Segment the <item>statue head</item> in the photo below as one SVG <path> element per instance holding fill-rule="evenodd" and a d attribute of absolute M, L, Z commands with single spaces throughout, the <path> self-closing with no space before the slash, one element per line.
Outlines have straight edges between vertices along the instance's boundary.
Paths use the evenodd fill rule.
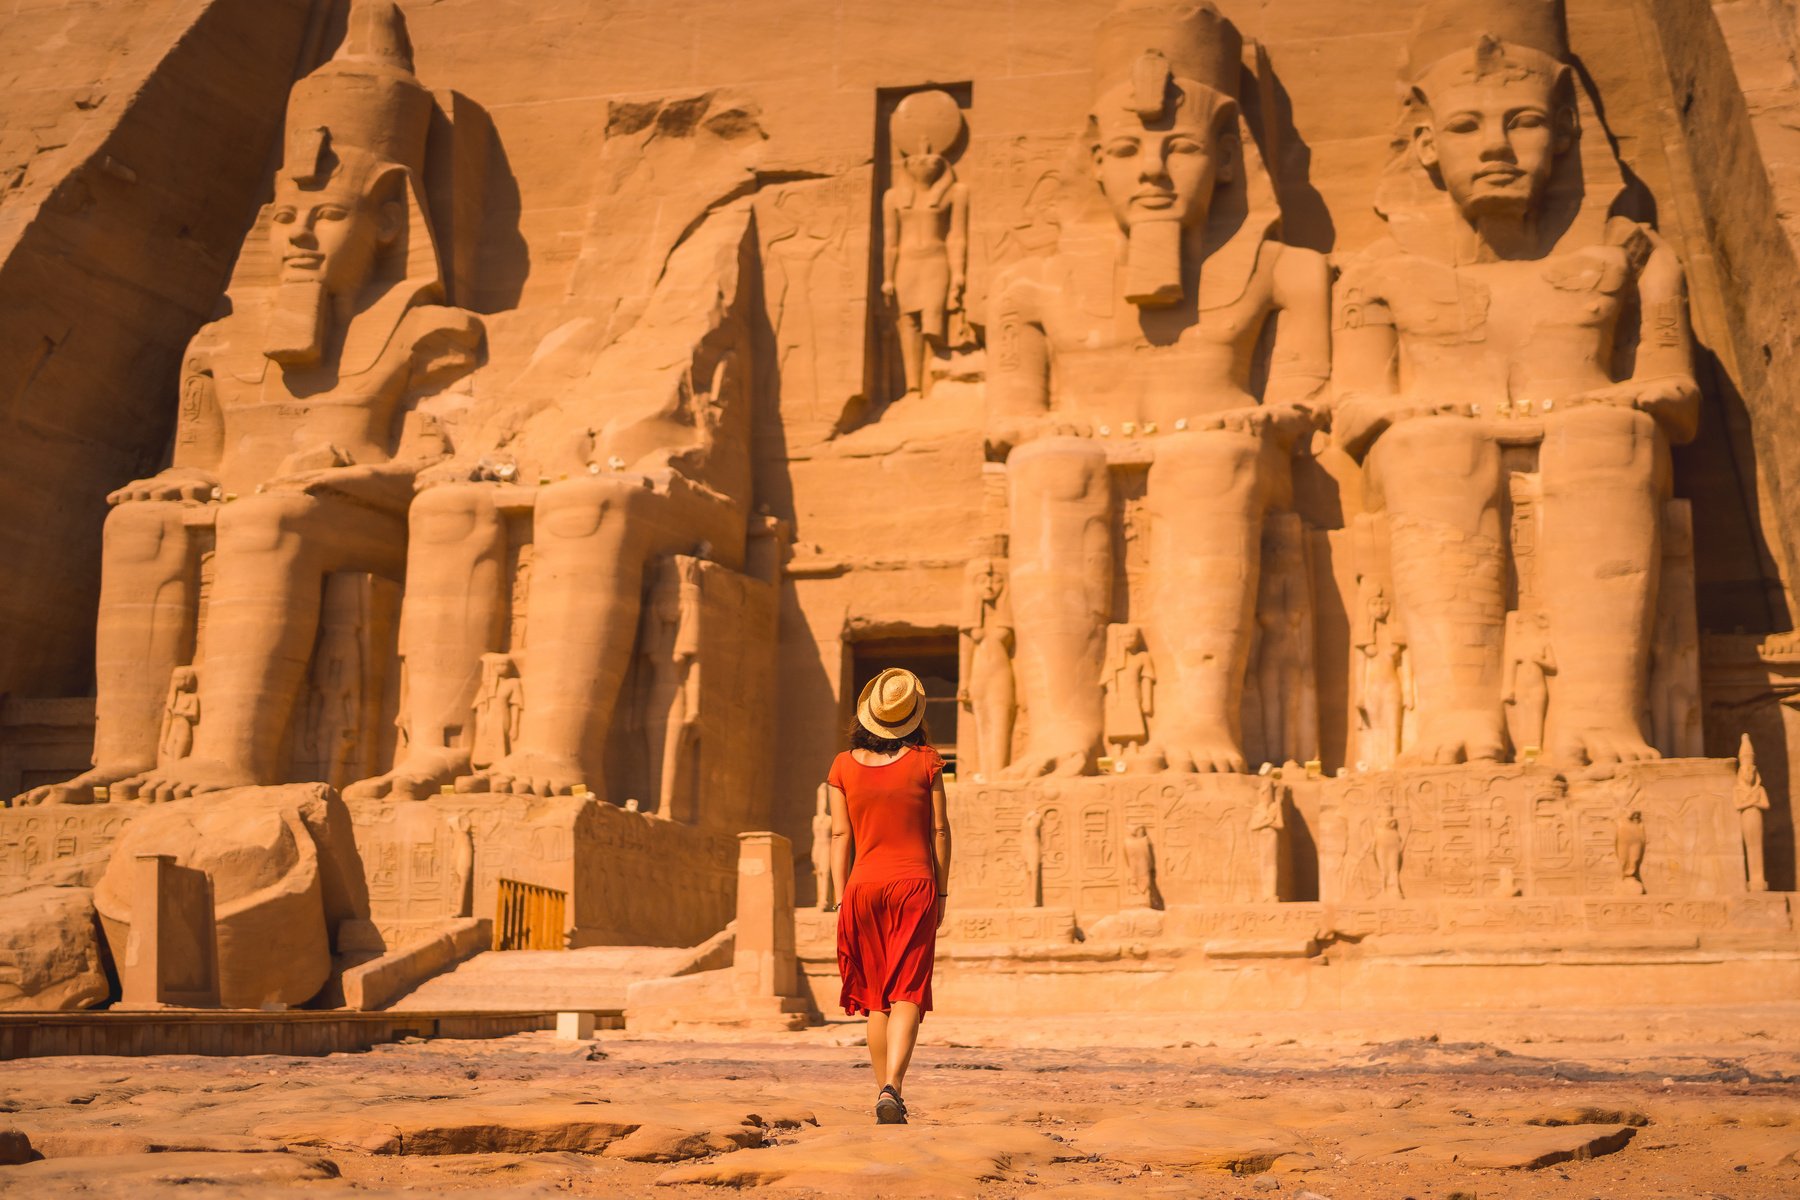
<path fill-rule="evenodd" d="M 309 365 L 321 354 L 328 299 L 353 300 L 374 284 L 412 278 L 440 284 L 440 270 L 419 190 L 433 100 L 412 72 L 411 51 L 403 19 L 392 0 L 355 0 L 343 42 L 332 59 L 294 85 L 288 107 L 283 160 L 268 213 L 268 246 L 279 288 L 269 356 L 285 364 Z"/>
<path fill-rule="evenodd" d="M 1754 748 L 1749 733 L 1741 734 L 1737 757 L 1739 766 L 1738 771 L 1739 778 L 1747 782 L 1757 781 L 1758 775 Z"/>
<path fill-rule="evenodd" d="M 890 120 L 890 141 L 901 157 L 902 170 L 918 187 L 927 188 L 937 182 L 949 169 L 948 152 L 962 138 L 964 123 L 959 106 L 953 97 L 941 90 L 931 89 L 909 94 L 898 103 Z"/>
<path fill-rule="evenodd" d="M 1095 101 L 1089 115 L 1086 138 L 1092 172 L 1117 223 L 1130 239 L 1134 262 L 1152 253 L 1163 259 L 1159 274 L 1173 277 L 1126 297 L 1134 303 L 1152 306 L 1172 304 L 1183 296 L 1179 273 L 1180 233 L 1206 227 L 1216 189 L 1234 179 L 1240 148 L 1237 97 L 1243 43 L 1234 28 L 1206 0 L 1123 0 L 1103 24 L 1098 39 Z"/>
<path fill-rule="evenodd" d="M 1376 587 L 1370 595 L 1368 602 L 1368 609 L 1372 618 L 1377 621 L 1384 621 L 1391 615 L 1391 603 L 1382 588 Z"/>
<path fill-rule="evenodd" d="M 182 666 L 174 669 L 171 675 L 171 692 L 189 692 L 197 689 L 197 673 L 194 667 L 188 666 Z"/>
<path fill-rule="evenodd" d="M 1231 179 L 1238 144 L 1235 97 L 1240 73 L 1241 38 L 1211 4 L 1163 0 L 1126 0 L 1109 16 L 1100 33 L 1096 99 L 1088 120 L 1089 153 L 1094 174 L 1119 224 L 1128 233 L 1136 224 L 1171 221 L 1190 227 L 1205 224 L 1215 187 Z"/>
<path fill-rule="evenodd" d="M 1493 216 L 1523 218 L 1540 208 L 1559 159 L 1576 145 L 1579 125 L 1560 0 L 1436 0 L 1422 11 L 1410 46 L 1407 67 L 1412 152 L 1463 215 L 1472 221 Z"/>

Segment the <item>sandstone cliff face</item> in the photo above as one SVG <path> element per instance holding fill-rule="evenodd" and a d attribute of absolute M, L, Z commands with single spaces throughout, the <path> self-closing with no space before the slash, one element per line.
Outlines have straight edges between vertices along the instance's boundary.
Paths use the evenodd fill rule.
<path fill-rule="evenodd" d="M 105 494 L 119 483 L 160 467 L 174 422 L 177 368 L 186 339 L 213 311 L 266 179 L 268 156 L 288 86 L 316 24 L 312 0 L 149 0 L 128 4 L 27 3 L 4 17 L 0 48 L 0 379 L 0 556 L 9 566 L 0 597 L 0 689 L 16 695 L 79 695 L 91 685 L 92 629 Z"/>
<path fill-rule="evenodd" d="M 889 169 L 882 130 L 899 91 L 935 82 L 965 98 L 969 141 L 957 167 L 971 194 L 969 311 L 977 312 L 1002 268 L 1051 244 L 1065 215 L 1058 178 L 1089 102 L 1091 36 L 1110 2 L 851 4 L 815 0 L 749 5 L 712 0 L 445 0 L 404 3 L 421 78 L 465 94 L 492 116 L 493 136 L 465 305 L 487 316 L 486 365 L 439 405 L 444 420 L 467 431 L 573 392 L 602 393 L 591 367 L 632 328 L 675 251 L 710 213 L 746 197 L 754 208 L 761 289 L 752 503 L 793 524 L 797 544 L 782 609 L 780 830 L 804 843 L 813 786 L 838 737 L 840 659 L 857 639 L 941 636 L 958 624 L 963 557 L 984 506 L 980 364 L 966 364 L 925 401 L 892 405 L 872 222 Z M 335 41 L 340 6 L 327 0 L 149 0 L 134 4 L 42 0 L 0 18 L 0 312 L 0 562 L 0 690 L 41 697 L 87 690 L 104 493 L 165 463 L 182 345 L 213 308 L 265 188 L 287 85 Z M 1702 437 L 1677 459 L 1681 493 L 1694 500 L 1702 627 L 1776 630 L 1789 622 L 1782 577 L 1800 549 L 1800 482 L 1790 482 L 1796 264 L 1784 116 L 1794 98 L 1790 19 L 1779 4 L 1569 0 L 1570 36 L 1634 186 L 1632 216 L 1652 217 L 1689 267 L 1698 339 L 1709 355 Z M 1372 205 L 1394 127 L 1396 62 L 1417 6 L 1409 0 L 1271 0 L 1223 6 L 1273 66 L 1262 106 L 1278 136 L 1268 150 L 1290 243 L 1345 258 L 1382 236 Z M 1361 507 L 1354 467 L 1329 447 L 1299 485 L 1301 507 L 1327 524 Z"/>

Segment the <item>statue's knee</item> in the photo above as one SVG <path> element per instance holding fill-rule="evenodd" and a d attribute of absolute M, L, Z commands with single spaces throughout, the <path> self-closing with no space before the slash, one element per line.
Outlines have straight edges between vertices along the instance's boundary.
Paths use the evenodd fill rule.
<path fill-rule="evenodd" d="M 461 542 L 490 532 L 497 527 L 498 517 L 490 485 L 474 484 L 458 484 L 431 488 L 419 494 L 412 503 L 408 517 L 414 542 L 431 545 Z"/>
<path fill-rule="evenodd" d="M 1625 469 L 1652 470 L 1657 462 L 1660 437 L 1654 419 L 1640 411 L 1624 407 L 1593 405 L 1569 410 L 1547 419 L 1542 455 L 1543 464 L 1547 470 L 1586 472 Z"/>
<path fill-rule="evenodd" d="M 1087 439 L 1068 437 L 1043 439 L 1016 450 L 1009 458 L 1007 467 L 1012 489 L 1022 500 L 1069 502 L 1106 491 L 1106 458 L 1104 449 Z"/>
<path fill-rule="evenodd" d="M 597 475 L 560 481 L 540 489 L 534 515 L 534 527 L 538 535 L 567 540 L 592 537 L 605 522 L 627 519 L 651 496 L 641 476 Z"/>
<path fill-rule="evenodd" d="M 1263 439 L 1235 431 L 1211 430 L 1178 433 L 1156 442 L 1156 459 L 1150 470 L 1149 487 L 1153 493 L 1178 494 L 1187 499 L 1249 494 L 1257 490 L 1265 458 Z"/>
<path fill-rule="evenodd" d="M 1498 450 L 1481 425 L 1465 417 L 1418 417 L 1400 422 L 1384 434 L 1369 455 L 1371 466 L 1378 472 L 1391 478 L 1398 473 L 1417 473 L 1434 478 L 1486 476 L 1498 469 Z"/>
<path fill-rule="evenodd" d="M 258 494 L 242 498 L 221 508 L 217 520 L 217 543 L 221 553 L 234 555 L 274 552 L 295 536 L 318 502 L 304 495 L 276 494 Z"/>
<path fill-rule="evenodd" d="M 167 543 L 181 534 L 182 506 L 174 503 L 155 501 L 132 501 L 116 505 L 108 516 L 103 526 L 103 554 L 107 560 L 122 563 L 146 562 L 158 558 Z"/>

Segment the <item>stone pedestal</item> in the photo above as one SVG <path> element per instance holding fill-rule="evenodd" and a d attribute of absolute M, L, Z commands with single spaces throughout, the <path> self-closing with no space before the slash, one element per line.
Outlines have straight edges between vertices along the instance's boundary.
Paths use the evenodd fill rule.
<path fill-rule="evenodd" d="M 731 967 L 674 978 L 633 983 L 627 993 L 626 1024 L 633 1032 L 712 1028 L 789 1031 L 817 1022 L 816 1011 L 800 977 L 795 946 L 792 851 L 788 839 L 771 832 L 739 833 L 738 889 L 734 955 Z"/>
<path fill-rule="evenodd" d="M 117 957 L 123 1008 L 179 1007 L 198 1008 L 219 1007 L 219 972 L 211 880 L 204 871 L 181 866 L 172 855 L 146 854 L 135 857 L 130 869 L 136 906 L 123 954 Z"/>

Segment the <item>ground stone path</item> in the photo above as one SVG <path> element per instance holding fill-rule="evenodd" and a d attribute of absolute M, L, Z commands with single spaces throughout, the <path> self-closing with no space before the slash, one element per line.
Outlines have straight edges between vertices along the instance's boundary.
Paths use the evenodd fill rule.
<path fill-rule="evenodd" d="M 27 1138 L 0 1136 L 0 1162 L 41 1155 L 0 1169 L 0 1196 L 162 1197 L 379 1196 L 426 1191 L 477 1195 L 715 1196 L 753 1187 L 788 1196 L 1287 1196 L 1302 1200 L 1445 1200 L 1461 1196 L 1759 1200 L 1800 1196 L 1800 1005 L 1688 1010 L 1379 1017 L 1183 1014 L 1058 1018 L 1031 1024 L 938 1015 L 930 1020 L 907 1089 L 913 1124 L 878 1128 L 869 1116 L 874 1091 L 855 1023 L 754 1040 L 698 1041 L 605 1034 L 598 1043 L 561 1043 L 545 1032 L 495 1040 L 419 1042 L 324 1058 L 56 1058 L 0 1064 L 0 1122 Z"/>

